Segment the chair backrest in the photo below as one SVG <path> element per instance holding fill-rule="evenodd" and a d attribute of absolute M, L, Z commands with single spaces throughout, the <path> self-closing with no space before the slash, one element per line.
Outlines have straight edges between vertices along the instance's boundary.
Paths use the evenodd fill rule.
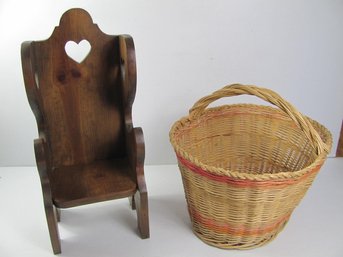
<path fill-rule="evenodd" d="M 68 165 L 86 164 L 96 160 L 125 157 L 125 133 L 126 121 L 131 119 L 131 109 L 135 94 L 136 80 L 136 73 L 133 42 L 130 36 L 111 36 L 104 34 L 92 20 L 89 14 L 81 9 L 71 9 L 62 15 L 59 26 L 55 28 L 50 38 L 44 41 L 25 42 L 22 46 L 22 57 L 24 61 L 29 60 L 30 74 L 25 74 L 25 69 L 23 65 L 24 77 L 28 98 L 37 120 L 39 132 L 44 134 L 51 153 L 50 162 L 53 167 Z M 66 43 L 73 40 L 75 44 L 87 39 L 91 46 L 90 52 L 82 62 L 74 61 L 67 53 L 65 49 Z M 31 83 L 26 83 L 31 79 Z"/>

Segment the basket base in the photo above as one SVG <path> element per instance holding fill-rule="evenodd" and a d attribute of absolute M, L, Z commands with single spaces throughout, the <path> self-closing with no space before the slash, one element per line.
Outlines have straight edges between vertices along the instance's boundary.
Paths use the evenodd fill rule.
<path fill-rule="evenodd" d="M 193 224 L 192 228 L 193 232 L 200 240 L 209 245 L 222 249 L 226 249 L 245 250 L 256 248 L 267 244 L 274 240 L 277 236 L 285 227 L 289 220 L 288 219 L 282 223 L 278 228 L 271 232 L 267 234 L 252 237 L 228 235 L 224 235 L 226 236 L 222 238 L 215 238 L 219 235 L 214 233 L 211 235 L 205 235 L 199 231 Z"/>

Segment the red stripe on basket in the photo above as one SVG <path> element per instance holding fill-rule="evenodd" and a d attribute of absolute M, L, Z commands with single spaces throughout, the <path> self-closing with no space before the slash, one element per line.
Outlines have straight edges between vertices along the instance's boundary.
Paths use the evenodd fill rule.
<path fill-rule="evenodd" d="M 200 224 L 213 231 L 220 233 L 227 233 L 236 236 L 243 236 L 260 235 L 271 232 L 279 227 L 288 220 L 291 214 L 288 214 L 283 217 L 282 217 L 275 221 L 274 222 L 262 227 L 253 229 L 251 228 L 247 228 L 247 227 L 243 225 L 239 226 L 233 226 L 229 224 L 223 224 L 209 218 L 205 217 L 195 210 L 190 208 L 190 212 L 194 221 L 199 223 Z"/>
<path fill-rule="evenodd" d="M 190 170 L 197 174 L 205 177 L 211 180 L 224 183 L 230 184 L 239 187 L 262 187 L 266 188 L 271 187 L 285 187 L 289 185 L 296 184 L 305 179 L 313 173 L 317 172 L 320 169 L 321 165 L 316 166 L 310 171 L 301 177 L 297 179 L 272 180 L 264 181 L 257 181 L 246 179 L 241 179 L 229 177 L 225 175 L 219 175 L 211 173 L 195 165 L 189 161 L 178 155 L 177 156 L 179 162 Z"/>

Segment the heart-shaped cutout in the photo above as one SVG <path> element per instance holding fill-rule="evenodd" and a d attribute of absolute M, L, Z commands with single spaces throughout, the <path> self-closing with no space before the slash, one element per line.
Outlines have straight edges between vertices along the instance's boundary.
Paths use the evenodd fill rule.
<path fill-rule="evenodd" d="M 91 47 L 90 43 L 86 40 L 82 40 L 77 44 L 76 42 L 72 41 L 68 41 L 65 45 L 65 51 L 68 56 L 75 61 L 79 63 L 80 63 L 85 60 L 85 59 L 88 55 L 90 53 Z"/>

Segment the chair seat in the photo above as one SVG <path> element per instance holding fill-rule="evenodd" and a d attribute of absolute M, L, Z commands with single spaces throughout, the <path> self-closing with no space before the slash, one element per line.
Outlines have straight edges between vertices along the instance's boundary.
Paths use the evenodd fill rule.
<path fill-rule="evenodd" d="M 137 191 L 135 179 L 129 175 L 133 173 L 129 170 L 130 165 L 125 159 L 113 159 L 111 160 L 103 160 L 84 165 L 77 165 L 60 167 L 53 170 L 50 179 L 53 201 L 56 206 L 60 208 L 66 208 L 103 201 L 126 197 L 133 195 Z"/>

